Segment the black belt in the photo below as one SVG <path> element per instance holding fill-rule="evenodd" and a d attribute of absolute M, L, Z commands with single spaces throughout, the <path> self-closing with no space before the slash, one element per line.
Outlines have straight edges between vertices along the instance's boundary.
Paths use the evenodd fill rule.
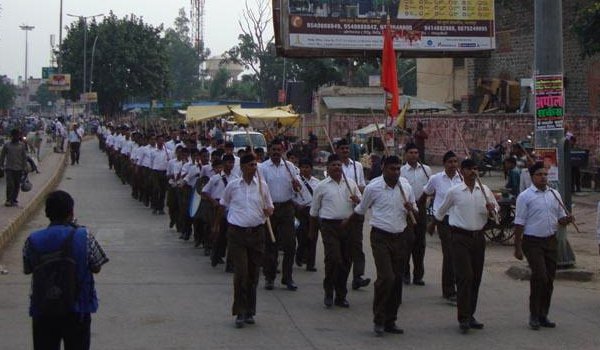
<path fill-rule="evenodd" d="M 458 234 L 472 237 L 474 238 L 479 236 L 482 234 L 482 230 L 478 230 L 474 231 L 467 230 L 454 226 L 450 226 L 451 232 L 453 234 Z"/>
<path fill-rule="evenodd" d="M 396 233 L 394 233 L 387 231 L 381 229 L 374 226 L 372 226 L 372 232 L 385 235 L 388 236 L 395 237 L 399 237 L 404 231 Z"/>
<path fill-rule="evenodd" d="M 556 236 L 557 235 L 553 234 L 550 236 L 544 237 L 540 237 L 529 235 L 525 235 L 524 233 L 523 238 L 524 239 L 526 239 L 534 241 L 544 241 L 552 239 L 554 239 Z"/>
<path fill-rule="evenodd" d="M 228 226 L 234 229 L 241 231 L 247 231 L 254 232 L 263 226 L 263 224 L 258 225 L 253 227 L 243 227 L 229 223 Z"/>
<path fill-rule="evenodd" d="M 337 224 L 339 224 L 344 220 L 340 219 L 330 219 L 320 218 L 320 221 L 324 223 Z"/>
<path fill-rule="evenodd" d="M 283 202 L 275 202 L 273 203 L 275 208 L 286 205 L 290 204 L 293 202 L 290 200 Z"/>

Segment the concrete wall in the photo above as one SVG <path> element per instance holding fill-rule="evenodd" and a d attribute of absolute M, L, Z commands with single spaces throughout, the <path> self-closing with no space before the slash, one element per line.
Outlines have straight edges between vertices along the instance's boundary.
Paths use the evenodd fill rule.
<path fill-rule="evenodd" d="M 497 50 L 492 53 L 490 58 L 480 58 L 469 60 L 472 68 L 469 78 L 469 94 L 473 94 L 475 80 L 479 77 L 497 78 L 517 80 L 524 78 L 531 78 L 533 73 L 534 47 L 534 1 L 512 0 L 495 1 L 496 7 L 496 36 Z M 566 109 L 567 113 L 588 114 L 600 113 L 599 97 L 600 93 L 600 76 L 598 72 L 600 68 L 600 55 L 585 59 L 581 57 L 581 51 L 579 41 L 570 26 L 574 23 L 577 10 L 594 2 L 594 0 L 564 0 L 563 5 L 563 36 L 564 72 L 566 80 Z"/>
<path fill-rule="evenodd" d="M 427 100 L 442 103 L 448 103 L 452 104 L 455 101 L 460 101 L 462 96 L 467 95 L 467 73 L 464 65 L 461 67 L 454 67 L 454 62 L 452 58 L 426 58 L 417 60 L 417 97 Z"/>

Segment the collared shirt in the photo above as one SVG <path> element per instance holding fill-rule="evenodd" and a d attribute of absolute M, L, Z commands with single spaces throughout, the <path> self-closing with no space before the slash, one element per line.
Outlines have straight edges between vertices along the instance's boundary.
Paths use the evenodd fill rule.
<path fill-rule="evenodd" d="M 130 160 L 135 164 L 137 164 L 137 160 L 138 154 L 140 147 L 136 142 L 133 142 L 132 145 L 131 151 L 129 155 Z"/>
<path fill-rule="evenodd" d="M 532 182 L 530 174 L 528 169 L 524 167 L 521 171 L 520 176 L 519 187 L 519 191 L 522 192 L 529 188 L 532 184 Z"/>
<path fill-rule="evenodd" d="M 294 196 L 294 191 L 292 185 L 292 178 L 296 178 L 300 173 L 293 163 L 281 159 L 278 165 L 274 164 L 270 158 L 269 160 L 259 164 L 259 170 L 263 180 L 268 184 L 270 192 L 275 203 L 285 202 L 291 200 Z M 285 162 L 292 175 L 291 176 L 283 162 Z"/>
<path fill-rule="evenodd" d="M 175 151 L 176 144 L 175 140 L 170 140 L 165 143 L 164 144 L 168 151 L 172 153 Z"/>
<path fill-rule="evenodd" d="M 562 201 L 560 193 L 548 187 L 543 191 L 532 185 L 517 197 L 514 224 L 520 225 L 524 226 L 524 234 L 539 237 L 546 237 L 551 236 L 557 232 L 559 219 L 568 216 L 560 205 L 559 201 L 555 198 L 552 192 Z"/>
<path fill-rule="evenodd" d="M 228 175 L 224 172 L 222 172 L 219 174 L 213 175 L 208 182 L 204 187 L 202 191 L 209 195 L 212 199 L 218 200 L 223 197 L 223 194 L 225 190 L 226 185 L 235 180 L 239 178 L 237 175 L 232 172 Z"/>
<path fill-rule="evenodd" d="M 121 149 L 121 154 L 128 155 L 131 153 L 134 145 L 134 142 L 131 140 L 126 140 L 124 143 L 123 147 Z"/>
<path fill-rule="evenodd" d="M 152 154 L 156 148 L 156 147 L 149 145 L 148 144 L 142 154 L 142 156 L 140 160 L 142 166 L 149 168 L 151 168 L 152 164 Z"/>
<path fill-rule="evenodd" d="M 173 177 L 177 175 L 181 169 L 184 163 L 176 158 L 174 158 L 168 161 L 166 176 L 167 175 L 169 177 Z"/>
<path fill-rule="evenodd" d="M 68 134 L 68 142 L 81 142 L 81 137 L 77 131 L 75 130 L 70 130 Z"/>
<path fill-rule="evenodd" d="M 433 213 L 435 214 L 441 206 L 448 191 L 452 186 L 459 184 L 463 182 L 458 172 L 451 179 L 444 170 L 431 176 L 429 180 L 423 189 L 423 193 L 429 195 L 433 195 L 435 192 L 435 198 L 433 204 Z"/>
<path fill-rule="evenodd" d="M 365 188 L 361 202 L 354 208 L 354 212 L 364 216 L 369 208 L 373 211 L 370 220 L 370 225 L 391 233 L 400 233 L 404 231 L 407 225 L 407 219 L 406 221 L 407 212 L 404 206 L 405 200 L 398 186 L 402 186 L 404 193 L 407 197 L 407 201 L 411 203 L 416 212 L 417 209 L 414 193 L 410 185 L 407 180 L 401 177 L 399 183 L 395 187 L 390 187 L 385 181 L 382 175 L 371 180 Z"/>
<path fill-rule="evenodd" d="M 161 149 L 155 147 L 150 155 L 151 159 L 151 169 L 161 171 L 165 171 L 167 168 L 168 162 L 171 158 L 170 154 L 166 147 L 163 146 Z"/>
<path fill-rule="evenodd" d="M 192 163 L 186 167 L 185 172 L 186 173 L 183 179 L 186 184 L 192 187 L 195 187 L 197 180 L 202 177 L 201 172 L 202 174 L 202 170 L 198 164 Z"/>
<path fill-rule="evenodd" d="M 109 130 L 109 133 L 106 137 L 105 144 L 110 147 L 112 147 L 112 145 L 114 142 L 114 136 L 112 133 L 111 135 Z"/>
<path fill-rule="evenodd" d="M 27 157 L 27 146 L 23 142 L 19 141 L 15 143 L 11 141 L 12 142 L 5 143 L 0 154 L 0 167 L 4 167 L 8 170 L 22 171 L 26 169 Z"/>
<path fill-rule="evenodd" d="M 348 159 L 348 164 L 342 163 L 342 169 L 347 179 L 351 179 L 359 186 L 364 187 L 366 183 L 365 181 L 363 168 L 361 163 Z"/>
<path fill-rule="evenodd" d="M 202 177 L 206 177 L 210 178 L 215 175 L 218 174 L 213 167 L 212 164 L 206 164 L 208 165 L 203 165 L 200 171 L 199 176 Z"/>
<path fill-rule="evenodd" d="M 249 185 L 243 178 L 238 178 L 229 183 L 225 189 L 223 195 L 220 200 L 220 204 L 224 206 L 228 209 L 227 216 L 228 223 L 242 227 L 254 227 L 265 223 L 266 217 L 263 212 L 263 208 L 274 208 L 273 204 L 268 186 L 263 180 L 260 187 L 256 176 Z"/>
<path fill-rule="evenodd" d="M 319 183 L 318 179 L 312 176 L 310 178 L 306 179 L 299 175 L 297 179 L 301 185 L 301 191 L 297 193 L 295 192 L 292 200 L 298 205 L 303 206 L 310 206 L 312 201 L 313 196 L 308 189 L 307 184 L 310 186 L 314 195 L 314 191 Z"/>
<path fill-rule="evenodd" d="M 353 212 L 353 203 L 350 198 L 353 193 L 360 199 L 361 194 L 356 183 L 349 178 L 347 187 L 345 180 L 342 178 L 339 183 L 334 180 L 330 177 L 327 177 L 318 184 L 313 194 L 313 200 L 311 204 L 310 216 L 324 218 L 322 219 L 340 220 L 348 218 Z M 349 185 L 351 192 L 347 190 Z"/>
<path fill-rule="evenodd" d="M 472 192 L 465 183 L 460 183 L 450 188 L 445 195 L 443 202 L 436 212 L 435 216 L 437 220 L 442 221 L 445 215 L 449 215 L 449 225 L 471 231 L 477 231 L 483 229 L 488 219 L 488 211 L 486 205 L 486 200 L 481 188 L 476 182 Z M 494 204 L 497 213 L 499 208 L 494 196 L 487 186 L 483 185 L 483 189 L 490 203 Z"/>
<path fill-rule="evenodd" d="M 407 179 L 413 190 L 414 191 L 415 199 L 419 199 L 423 193 L 423 189 L 429 180 L 432 175 L 430 167 L 426 165 L 419 163 L 414 167 L 407 163 L 401 167 L 401 176 Z"/>

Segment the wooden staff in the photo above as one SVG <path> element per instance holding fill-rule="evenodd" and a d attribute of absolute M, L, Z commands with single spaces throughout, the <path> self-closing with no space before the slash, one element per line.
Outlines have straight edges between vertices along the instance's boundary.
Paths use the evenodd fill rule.
<path fill-rule="evenodd" d="M 561 207 L 565 212 L 567 215 L 572 217 L 572 215 L 567 209 L 563 203 L 560 199 L 556 194 L 552 188 L 549 188 L 550 191 Z M 577 225 L 574 221 L 571 221 L 577 232 L 577 233 L 581 233 Z"/>
<path fill-rule="evenodd" d="M 264 200 L 263 194 L 262 183 L 262 179 L 259 170 L 257 166 L 256 173 L 258 179 L 259 195 L 263 209 L 264 209 L 266 204 Z M 269 217 L 267 215 L 266 219 L 267 227 L 272 243 L 276 243 L 276 239 L 273 230 L 271 222 Z M 256 155 L 254 151 L 254 146 L 248 130 L 246 127 L 246 134 L 250 143 L 251 147 L 251 153 L 255 158 L 256 160 Z"/>
<path fill-rule="evenodd" d="M 345 182 L 346 186 L 348 190 L 353 196 L 355 195 L 354 191 L 350 188 L 347 178 L 342 168 L 342 175 Z M 322 126 L 329 143 L 333 153 L 335 150 L 331 139 L 325 126 Z"/>
<path fill-rule="evenodd" d="M 480 178 L 478 172 L 475 172 L 476 176 L 476 180 L 482 191 L 486 204 L 490 204 L 492 203 L 488 197 Z M 457 132 L 465 150 L 467 158 L 471 158 L 471 155 L 466 144 L 462 135 L 462 134 L 458 128 L 458 126 L 455 126 Z M 498 214 L 494 208 L 492 211 L 492 217 L 495 223 L 499 226 L 500 222 Z"/>
<path fill-rule="evenodd" d="M 372 109 L 371 108 L 371 113 L 374 121 L 375 121 L 376 128 L 380 137 L 384 143 L 384 153 L 386 157 L 389 157 L 389 152 L 387 148 L 385 145 L 384 137 L 382 132 L 373 113 Z M 400 190 L 402 196 L 405 203 L 408 203 L 408 198 L 400 182 L 400 179 L 398 179 L 397 185 Z M 416 225 L 417 221 L 415 217 L 412 209 L 407 212 L 409 213 L 408 214 L 409 218 L 414 225 Z"/>

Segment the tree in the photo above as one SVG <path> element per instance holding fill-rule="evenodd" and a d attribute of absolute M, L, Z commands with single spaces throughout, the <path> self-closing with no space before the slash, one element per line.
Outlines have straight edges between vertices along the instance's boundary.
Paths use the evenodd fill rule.
<path fill-rule="evenodd" d="M 573 22 L 575 23 L 572 27 L 578 37 L 583 50 L 582 55 L 584 57 L 586 56 L 591 57 L 600 51 L 600 33 L 598 30 L 600 27 L 600 2 L 597 1 L 580 10 L 577 15 L 577 19 Z"/>
<path fill-rule="evenodd" d="M 6 110 L 10 109 L 14 105 L 16 94 L 14 85 L 12 85 L 6 76 L 0 76 L 0 110 Z"/>
<path fill-rule="evenodd" d="M 57 94 L 48 90 L 48 86 L 45 84 L 41 84 L 38 89 L 36 95 L 36 101 L 40 104 L 42 112 L 43 111 L 48 109 L 48 104 L 49 102 L 53 104 L 57 99 Z"/>
<path fill-rule="evenodd" d="M 190 31 L 189 24 L 189 20 L 186 16 L 185 10 L 182 7 L 179 11 L 179 15 L 175 20 L 175 27 L 172 29 L 167 29 L 164 38 L 169 70 L 169 98 L 177 100 L 190 100 L 198 93 L 199 85 L 199 71 L 200 65 L 205 56 L 199 56 L 197 49 L 193 46 L 189 36 Z M 208 51 L 204 53 L 208 55 Z"/>
<path fill-rule="evenodd" d="M 154 27 L 143 22 L 141 18 L 132 15 L 119 19 L 112 12 L 100 23 L 92 22 L 88 25 L 87 44 L 88 65 L 91 61 L 91 50 L 96 36 L 97 41 L 94 59 L 92 90 L 98 93 L 98 106 L 102 114 L 113 115 L 120 112 L 125 101 L 137 98 L 147 101 L 163 97 L 167 90 L 169 81 L 168 74 L 168 61 L 164 40 L 160 37 L 162 26 Z M 83 46 L 84 28 L 83 21 L 79 21 L 70 26 L 59 53 L 63 63 L 63 72 L 71 74 L 71 89 L 66 96 L 76 100 L 82 91 L 83 66 Z"/>
<path fill-rule="evenodd" d="M 217 72 L 214 77 L 211 81 L 209 89 L 209 95 L 212 100 L 216 99 L 224 96 L 226 91 L 228 82 L 230 78 L 230 74 L 225 68 L 221 67 Z"/>

